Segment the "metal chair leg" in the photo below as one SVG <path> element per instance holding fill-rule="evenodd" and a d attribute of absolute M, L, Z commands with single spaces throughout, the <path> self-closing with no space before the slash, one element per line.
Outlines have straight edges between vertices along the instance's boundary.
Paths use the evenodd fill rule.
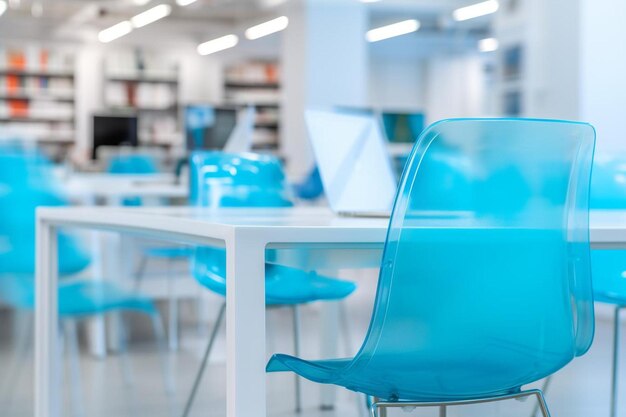
<path fill-rule="evenodd" d="M 446 417 L 447 415 L 447 407 L 445 406 L 440 406 L 439 409 L 439 417 Z"/>
<path fill-rule="evenodd" d="M 545 398 L 542 392 L 538 391 L 536 394 L 539 406 L 540 409 L 543 417 L 551 417 L 546 403 Z"/>
<path fill-rule="evenodd" d="M 198 389 L 201 381 L 214 343 L 224 318 L 226 303 L 225 301 L 221 306 L 213 329 L 204 354 L 201 364 L 193 384 L 192 389 L 186 403 L 182 416 L 184 417 L 188 417 L 192 407 Z"/>
<path fill-rule="evenodd" d="M 541 390 L 544 395 L 548 390 L 550 386 L 552 379 L 552 374 L 544 379 L 544 382 Z M 536 417 L 538 412 L 539 412 L 540 407 L 539 403 L 536 403 L 530 415 L 530 417 Z"/>
<path fill-rule="evenodd" d="M 136 292 L 139 291 L 142 281 L 144 277 L 145 271 L 149 258 L 146 254 L 143 254 L 140 261 L 139 265 L 134 275 L 135 276 L 134 289 Z"/>
<path fill-rule="evenodd" d="M 63 330 L 66 340 L 70 371 L 71 385 L 70 389 L 71 391 L 72 413 L 75 417 L 81 417 L 85 415 L 82 399 L 83 398 L 80 365 L 79 346 L 76 322 L 71 319 L 65 319 L 63 322 Z"/>
<path fill-rule="evenodd" d="M 620 319 L 621 306 L 617 306 L 614 311 L 613 344 L 612 382 L 611 389 L 610 417 L 617 417 L 617 403 L 618 399 L 617 393 L 618 389 L 619 359 L 619 353 L 621 332 Z"/>
<path fill-rule="evenodd" d="M 294 351 L 296 357 L 300 357 L 301 349 L 301 335 L 300 326 L 301 322 L 300 307 L 299 305 L 292 305 L 293 323 L 293 329 Z M 301 382 L 301 378 L 296 374 L 294 372 L 295 382 L 295 412 L 300 413 L 302 409 Z"/>
<path fill-rule="evenodd" d="M 33 313 L 15 310 L 15 326 L 16 330 L 15 343 L 13 350 L 13 358 L 10 362 L 8 369 L 3 373 L 5 377 L 2 384 L 2 399 L 3 409 L 9 416 L 12 412 L 11 408 L 16 387 L 19 385 L 23 372 L 28 361 L 28 357 L 32 350 L 34 330 Z"/>
<path fill-rule="evenodd" d="M 172 261 L 171 259 L 167 261 L 167 271 L 166 278 L 167 282 L 168 304 L 168 343 L 170 351 L 178 351 L 179 345 L 179 306 L 174 279 L 172 275 Z"/>
<path fill-rule="evenodd" d="M 160 354 L 161 358 L 164 381 L 165 392 L 169 394 L 173 393 L 175 390 L 173 377 L 169 361 L 167 346 L 166 337 L 161 315 L 157 311 L 150 316 L 154 334 Z"/>
<path fill-rule="evenodd" d="M 120 369 L 122 376 L 124 384 L 129 387 L 133 385 L 132 369 L 128 353 L 128 333 L 125 325 L 123 320 L 118 320 L 117 327 L 118 332 L 119 348 L 119 361 Z"/>

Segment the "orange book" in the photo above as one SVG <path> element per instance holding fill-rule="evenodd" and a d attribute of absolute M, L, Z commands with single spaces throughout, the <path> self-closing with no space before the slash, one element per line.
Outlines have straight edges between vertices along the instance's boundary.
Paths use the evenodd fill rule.
<path fill-rule="evenodd" d="M 28 102 L 25 100 L 9 100 L 8 103 L 10 116 L 12 117 L 23 118 L 28 116 Z"/>
<path fill-rule="evenodd" d="M 12 69 L 23 70 L 26 66 L 26 59 L 23 51 L 15 50 L 10 50 L 8 53 L 8 67 Z"/>
<path fill-rule="evenodd" d="M 47 69 L 48 61 L 48 52 L 46 49 L 42 49 L 40 52 L 40 68 L 43 72 L 44 71 Z"/>
<path fill-rule="evenodd" d="M 20 77 L 16 75 L 7 75 L 6 78 L 6 86 L 7 92 L 11 93 L 15 93 L 19 92 L 20 88 Z"/>

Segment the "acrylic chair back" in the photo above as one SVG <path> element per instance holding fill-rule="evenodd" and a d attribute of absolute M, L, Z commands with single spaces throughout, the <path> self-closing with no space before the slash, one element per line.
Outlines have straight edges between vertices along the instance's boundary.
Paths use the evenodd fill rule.
<path fill-rule="evenodd" d="M 591 125 L 570 122 L 518 119 L 451 119 L 436 123 L 423 132 L 413 150 L 401 179 L 385 245 L 373 315 L 366 339 L 348 372 L 365 375 L 380 386 L 396 387 L 379 395 L 390 400 L 429 398 L 449 399 L 485 397 L 517 391 L 521 385 L 532 382 L 552 373 L 589 348 L 593 335 L 593 311 L 590 272 L 588 226 L 588 194 L 595 135 Z M 443 175 L 442 162 L 457 172 Z"/>
<path fill-rule="evenodd" d="M 595 156 L 593 169 L 590 204 L 593 209 L 604 210 L 626 210 L 626 155 L 613 155 L 609 157 Z M 626 304 L 626 250 L 592 250 L 593 280 L 594 293 L 596 300 L 621 305 Z"/>
<path fill-rule="evenodd" d="M 272 156 L 249 153 L 228 153 L 212 151 L 198 151 L 193 153 L 190 159 L 190 202 L 199 207 L 288 207 L 292 205 L 287 187 L 285 183 L 285 177 L 282 165 L 278 159 Z"/>

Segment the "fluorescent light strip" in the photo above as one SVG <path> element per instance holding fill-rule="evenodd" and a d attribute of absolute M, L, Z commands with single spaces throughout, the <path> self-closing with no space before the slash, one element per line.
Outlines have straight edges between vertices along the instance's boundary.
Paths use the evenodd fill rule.
<path fill-rule="evenodd" d="M 126 35 L 132 31 L 133 27 L 130 21 L 123 21 L 99 32 L 98 36 L 98 40 L 103 43 L 107 43 Z"/>
<path fill-rule="evenodd" d="M 197 1 L 198 0 L 176 0 L 176 3 L 177 5 L 182 7 L 187 6 Z"/>
<path fill-rule="evenodd" d="M 6 2 L 2 0 L 0 0 L 0 16 L 4 14 L 8 7 Z"/>
<path fill-rule="evenodd" d="M 366 34 L 366 39 L 370 42 L 375 42 L 415 32 L 419 29 L 420 25 L 419 20 L 411 19 L 369 30 Z"/>
<path fill-rule="evenodd" d="M 157 21 L 167 16 L 171 13 L 171 6 L 167 4 L 160 4 L 141 13 L 131 18 L 132 25 L 136 28 L 140 28 Z"/>
<path fill-rule="evenodd" d="M 459 21 L 463 21 L 494 13 L 498 10 L 499 6 L 499 2 L 496 0 L 488 0 L 483 2 L 460 8 L 453 11 L 453 16 L 454 20 Z"/>
<path fill-rule="evenodd" d="M 237 45 L 239 40 L 237 36 L 233 34 L 225 36 L 208 41 L 201 44 L 197 46 L 197 52 L 201 55 L 207 55 L 211 54 L 227 49 L 231 48 Z"/>
<path fill-rule="evenodd" d="M 499 46 L 499 43 L 497 39 L 493 38 L 486 38 L 479 41 L 478 46 L 480 52 L 492 52 L 497 50 Z"/>
<path fill-rule="evenodd" d="M 288 24 L 288 18 L 284 15 L 261 24 L 253 26 L 249 28 L 245 31 L 245 37 L 250 40 L 254 40 L 283 30 L 287 28 Z"/>

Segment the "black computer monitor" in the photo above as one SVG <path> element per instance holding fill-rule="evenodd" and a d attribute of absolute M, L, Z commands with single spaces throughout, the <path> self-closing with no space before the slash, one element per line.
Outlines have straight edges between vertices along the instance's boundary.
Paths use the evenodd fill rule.
<path fill-rule="evenodd" d="M 94 115 L 93 120 L 93 136 L 92 157 L 95 161 L 97 154 L 97 149 L 101 146 L 138 146 L 137 121 L 137 116 L 113 115 Z"/>
<path fill-rule="evenodd" d="M 236 126 L 237 122 L 237 109 L 233 107 L 220 107 L 209 105 L 196 104 L 185 106 L 184 111 L 186 142 L 188 151 L 201 150 L 219 150 L 223 149 Z"/>
<path fill-rule="evenodd" d="M 390 112 L 384 111 L 382 114 L 382 120 L 386 136 L 390 142 L 397 143 L 410 143 L 415 142 L 424 128 L 425 118 L 423 113 L 395 112 Z"/>

